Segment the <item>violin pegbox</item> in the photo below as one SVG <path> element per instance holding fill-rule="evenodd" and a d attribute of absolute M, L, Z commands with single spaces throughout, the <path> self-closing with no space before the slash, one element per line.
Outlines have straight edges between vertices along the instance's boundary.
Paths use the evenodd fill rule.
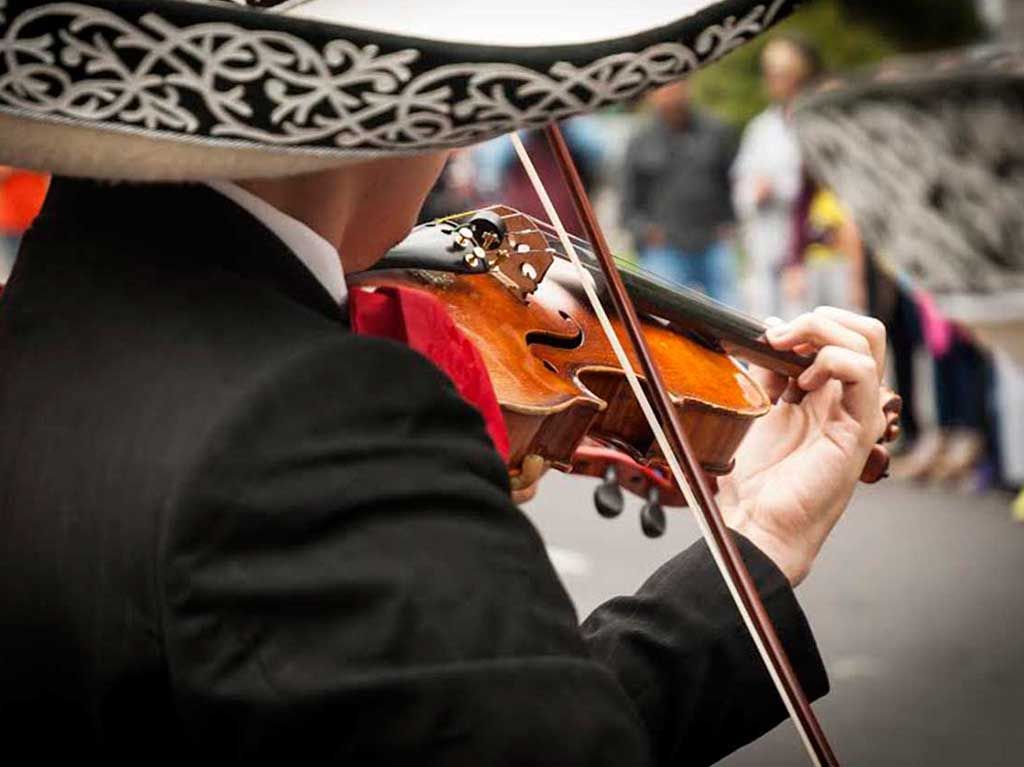
<path fill-rule="evenodd" d="M 501 240 L 497 247 L 486 249 L 494 273 L 524 302 L 536 291 L 554 260 L 555 254 L 548 246 L 548 240 L 528 216 L 506 205 L 495 205 L 472 214 L 467 223 L 483 246 L 482 238 L 488 238 L 492 243 L 500 232 Z"/>

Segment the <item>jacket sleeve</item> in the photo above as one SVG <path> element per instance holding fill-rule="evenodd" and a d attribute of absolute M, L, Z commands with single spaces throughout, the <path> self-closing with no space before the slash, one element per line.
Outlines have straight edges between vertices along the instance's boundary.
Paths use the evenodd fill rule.
<path fill-rule="evenodd" d="M 616 674 L 645 722 L 657 765 L 709 765 L 765 733 L 786 718 L 786 712 L 705 543 L 700 541 L 668 562 L 652 575 L 635 595 L 614 599 L 598 608 L 583 624 L 582 630 L 593 656 Z M 770 559 L 742 536 L 736 535 L 738 546 L 803 686 L 812 700 L 827 694 L 829 682 L 811 631 L 786 578 Z"/>
<path fill-rule="evenodd" d="M 218 426 L 171 504 L 160 549 L 165 652 L 178 715 L 189 738 L 204 754 L 233 759 L 303 756 L 354 764 L 481 765 L 648 765 L 648 741 L 636 710 L 612 673 L 589 656 L 569 601 L 532 526 L 509 500 L 506 471 L 486 437 L 481 419 L 425 359 L 390 341 L 339 335 L 264 371 L 254 371 L 252 384 Z"/>

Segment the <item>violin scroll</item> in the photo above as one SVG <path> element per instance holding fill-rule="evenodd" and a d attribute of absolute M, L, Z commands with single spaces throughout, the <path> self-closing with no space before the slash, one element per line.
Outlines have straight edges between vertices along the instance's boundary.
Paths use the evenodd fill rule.
<path fill-rule="evenodd" d="M 883 414 L 886 419 L 886 426 L 878 444 L 874 445 L 870 453 L 860 476 L 861 481 L 868 484 L 873 484 L 887 477 L 890 460 L 890 454 L 886 445 L 896 440 L 901 432 L 900 419 L 903 402 L 899 395 L 887 387 L 883 387 L 882 391 L 883 407 Z"/>

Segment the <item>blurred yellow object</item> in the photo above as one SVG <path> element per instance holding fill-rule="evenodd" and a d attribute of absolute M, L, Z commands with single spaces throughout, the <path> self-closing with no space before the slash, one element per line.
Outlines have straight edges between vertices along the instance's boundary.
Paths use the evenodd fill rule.
<path fill-rule="evenodd" d="M 844 255 L 835 245 L 834 241 L 840 228 L 845 224 L 847 218 L 836 196 L 829 189 L 818 189 L 813 198 L 807 216 L 811 227 L 815 230 L 827 234 L 828 242 L 809 244 L 805 252 L 805 261 L 830 260 Z"/>
<path fill-rule="evenodd" d="M 1024 490 L 1022 490 L 1012 505 L 1012 518 L 1018 522 L 1024 523 Z"/>

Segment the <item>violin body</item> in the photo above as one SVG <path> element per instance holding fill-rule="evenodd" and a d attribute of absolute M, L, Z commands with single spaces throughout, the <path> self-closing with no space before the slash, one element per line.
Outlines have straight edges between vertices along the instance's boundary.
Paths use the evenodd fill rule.
<path fill-rule="evenodd" d="M 510 442 L 509 470 L 515 475 L 525 455 L 538 454 L 562 471 L 599 475 L 616 463 L 625 487 L 644 496 L 652 486 L 660 487 L 662 504 L 683 505 L 683 498 L 668 478 L 652 434 L 611 347 L 580 288 L 575 270 L 566 262 L 553 257 L 541 232 L 527 228 L 525 216 L 501 207 L 512 226 L 492 248 L 514 254 L 518 258 L 502 260 L 502 267 L 471 274 L 459 269 L 382 268 L 350 277 L 351 287 L 393 286 L 425 292 L 439 301 L 462 332 L 474 343 L 484 361 L 504 416 Z M 731 356 L 654 317 L 643 318 L 644 331 L 703 470 L 715 476 L 729 472 L 735 452 L 754 419 L 768 412 L 771 404 L 762 388 Z M 626 335 L 616 318 L 612 323 L 625 346 Z M 522 280 L 523 271 L 537 280 Z"/>
<path fill-rule="evenodd" d="M 640 462 L 657 461 L 652 435 L 611 348 L 596 319 L 577 293 L 549 275 L 525 304 L 504 284 L 489 274 L 463 275 L 403 270 L 367 272 L 353 282 L 357 285 L 399 286 L 427 292 L 443 304 L 460 330 L 477 346 L 487 368 L 506 421 L 511 446 L 510 465 L 516 468 L 527 454 L 541 455 L 559 469 L 571 471 L 574 453 L 586 436 L 614 446 Z M 771 405 L 762 389 L 732 358 L 648 318 L 643 326 L 704 470 L 719 475 L 731 469 L 732 457 L 753 419 L 767 412 Z M 559 262 L 551 270 L 568 270 L 569 266 Z"/>
<path fill-rule="evenodd" d="M 443 305 L 453 322 L 477 349 L 487 369 L 505 420 L 510 445 L 509 470 L 515 477 L 527 455 L 539 455 L 559 470 L 604 478 L 607 484 L 619 484 L 656 505 L 686 505 L 681 492 L 671 479 L 651 431 L 612 348 L 584 294 L 576 271 L 560 254 L 556 240 L 537 221 L 504 205 L 420 227 L 372 270 L 349 276 L 350 288 L 398 287 L 427 293 Z M 811 359 L 773 350 L 763 338 L 764 324 L 685 289 L 662 285 L 646 277 L 631 275 L 629 284 L 642 310 L 641 327 L 701 468 L 713 477 L 730 472 L 734 454 L 754 420 L 773 406 L 762 388 L 728 351 L 791 376 L 809 365 Z M 861 479 L 871 483 L 885 475 L 889 453 L 879 444 L 866 465 Z M 886 394 L 887 442 L 898 434 L 899 397 Z M 610 313 L 612 325 L 635 369 L 641 367 L 618 317 Z"/>

